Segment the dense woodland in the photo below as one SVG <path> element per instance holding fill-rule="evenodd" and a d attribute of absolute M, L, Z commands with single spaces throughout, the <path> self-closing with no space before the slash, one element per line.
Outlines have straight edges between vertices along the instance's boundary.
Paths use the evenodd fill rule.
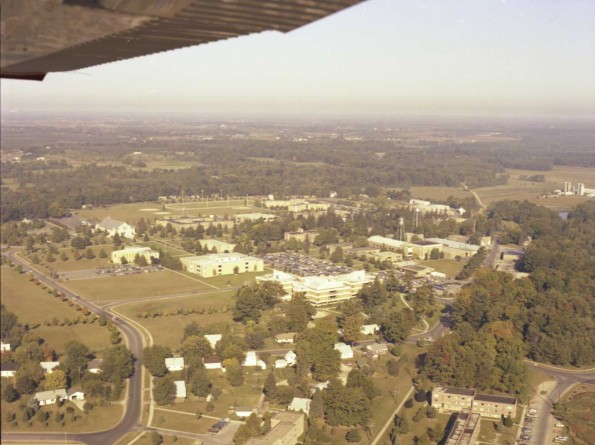
<path fill-rule="evenodd" d="M 529 277 L 515 280 L 508 274 L 486 269 L 477 273 L 474 282 L 458 295 L 453 310 L 454 332 L 433 344 L 422 362 L 423 371 L 434 381 L 453 385 L 520 393 L 526 376 L 522 361 L 525 356 L 535 361 L 578 366 L 594 364 L 595 360 L 595 299 L 595 204 L 591 202 L 577 206 L 565 222 L 556 213 L 531 204 L 515 202 L 501 202 L 492 207 L 489 217 L 506 221 L 515 221 L 519 226 L 519 230 L 533 238 L 518 266 L 520 270 L 529 272 Z"/>

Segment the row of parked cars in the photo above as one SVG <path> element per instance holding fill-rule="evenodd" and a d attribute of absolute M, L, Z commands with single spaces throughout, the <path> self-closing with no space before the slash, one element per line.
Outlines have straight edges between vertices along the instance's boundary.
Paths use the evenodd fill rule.
<path fill-rule="evenodd" d="M 215 434 L 222 430 L 228 423 L 229 425 L 229 418 L 225 418 L 220 420 L 213 425 L 208 431 L 209 431 L 209 433 Z"/>

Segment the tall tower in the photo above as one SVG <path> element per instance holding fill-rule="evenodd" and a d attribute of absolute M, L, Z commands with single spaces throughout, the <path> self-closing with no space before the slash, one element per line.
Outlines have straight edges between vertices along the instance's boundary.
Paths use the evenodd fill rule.
<path fill-rule="evenodd" d="M 564 190 L 565 194 L 570 193 L 572 193 L 572 183 L 570 182 L 564 182 Z"/>
<path fill-rule="evenodd" d="M 419 208 L 416 208 L 414 214 L 414 226 L 415 230 L 419 225 L 420 213 L 421 212 Z"/>
<path fill-rule="evenodd" d="M 585 189 L 584 183 L 577 183 L 576 194 L 579 196 L 583 196 L 584 194 L 584 187 Z"/>
<path fill-rule="evenodd" d="M 404 239 L 404 218 L 402 217 L 400 217 L 398 223 L 397 235 L 397 239 L 400 241 L 403 241 Z"/>

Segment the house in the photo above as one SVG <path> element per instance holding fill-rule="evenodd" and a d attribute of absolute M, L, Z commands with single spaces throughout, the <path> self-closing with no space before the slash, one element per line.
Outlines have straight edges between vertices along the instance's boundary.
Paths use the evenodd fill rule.
<path fill-rule="evenodd" d="M 193 256 L 183 257 L 180 259 L 185 270 L 190 273 L 193 273 L 205 278 L 213 277 L 223 275 L 230 275 L 251 272 L 260 272 L 264 270 L 264 264 L 262 259 L 250 256 L 240 253 L 218 253 L 199 256 Z"/>
<path fill-rule="evenodd" d="M 380 328 L 378 324 L 371 324 L 367 325 L 364 325 L 360 327 L 360 332 L 365 335 L 373 335 L 377 333 L 378 333 Z"/>
<path fill-rule="evenodd" d="M 134 263 L 136 258 L 143 257 L 148 265 L 153 264 L 154 259 L 158 260 L 160 256 L 159 252 L 155 251 L 148 247 L 130 247 L 120 250 L 114 250 L 111 254 L 111 259 L 112 263 L 116 264 L 129 263 Z"/>
<path fill-rule="evenodd" d="M 176 398 L 186 398 L 187 396 L 186 389 L 186 385 L 184 380 L 180 380 L 178 381 L 174 381 L 174 382 L 176 389 Z"/>
<path fill-rule="evenodd" d="M 87 365 L 87 370 L 93 374 L 97 374 L 101 372 L 101 368 L 103 363 L 103 359 L 97 359 L 97 358 L 89 361 Z"/>
<path fill-rule="evenodd" d="M 212 334 L 208 335 L 204 335 L 205 339 L 209 342 L 212 348 L 214 349 L 219 341 L 221 340 L 222 336 L 221 334 Z"/>
<path fill-rule="evenodd" d="M 263 370 L 265 370 L 267 367 L 266 363 L 262 360 L 261 359 L 257 360 L 256 366 Z"/>
<path fill-rule="evenodd" d="M 308 415 L 310 407 L 311 399 L 307 398 L 304 398 L 294 397 L 288 407 L 288 410 L 293 411 L 302 411 Z"/>
<path fill-rule="evenodd" d="M 249 417 L 254 411 L 253 407 L 249 407 L 237 406 L 234 411 L 235 415 L 240 418 L 243 419 Z"/>
<path fill-rule="evenodd" d="M 55 368 L 59 366 L 60 363 L 57 361 L 43 361 L 45 362 L 40 362 L 40 365 L 43 369 L 45 374 L 46 373 L 51 374 Z"/>
<path fill-rule="evenodd" d="M 374 359 L 376 359 L 380 356 L 387 354 L 388 354 L 388 345 L 386 344 L 381 344 L 376 343 L 368 345 L 367 345 L 365 349 L 366 353 Z"/>
<path fill-rule="evenodd" d="M 288 365 L 294 366 L 297 362 L 297 357 L 296 353 L 291 350 L 285 354 L 284 359 L 287 361 Z"/>
<path fill-rule="evenodd" d="M 245 360 L 242 364 L 242 366 L 250 367 L 257 366 L 258 359 L 255 351 L 248 351 L 246 354 Z"/>
<path fill-rule="evenodd" d="M 180 371 L 184 369 L 184 358 L 182 357 L 177 357 L 173 358 L 166 358 L 165 361 L 165 365 L 168 370 L 168 371 L 172 372 L 176 371 Z"/>
<path fill-rule="evenodd" d="M 205 367 L 205 369 L 222 369 L 222 362 L 220 357 L 216 355 L 212 355 L 203 358 L 203 363 Z"/>
<path fill-rule="evenodd" d="M 370 367 L 369 363 L 367 362 L 369 361 L 362 357 L 356 360 L 356 366 L 359 367 L 357 368 L 362 370 L 366 369 L 369 369 Z"/>
<path fill-rule="evenodd" d="M 99 223 L 95 227 L 96 230 L 106 231 L 109 235 L 113 237 L 117 233 L 122 237 L 130 239 L 134 238 L 136 234 L 135 228 L 124 222 L 113 219 L 109 217 L 106 217 Z"/>
<path fill-rule="evenodd" d="M 0 342 L 0 352 L 7 352 L 11 351 L 11 344 L 9 343 Z"/>
<path fill-rule="evenodd" d="M 277 359 L 276 361 L 275 359 L 274 367 L 277 368 L 285 368 L 288 366 L 288 362 L 284 359 Z"/>
<path fill-rule="evenodd" d="M 55 404 L 57 401 L 66 400 L 68 399 L 68 395 L 65 389 L 59 389 L 55 390 L 45 391 L 35 393 L 34 398 L 39 404 L 41 406 Z"/>
<path fill-rule="evenodd" d="M 0 367 L 0 376 L 3 377 L 14 377 L 17 369 L 17 364 L 13 362 L 8 362 L 6 363 L 2 363 Z"/>
<path fill-rule="evenodd" d="M 334 347 L 335 350 L 339 351 L 341 360 L 350 359 L 354 357 L 353 353 L 353 349 L 348 345 L 344 343 L 340 342 L 335 344 Z"/>
<path fill-rule="evenodd" d="M 76 387 L 75 389 L 74 387 L 68 390 L 67 391 L 67 399 L 72 401 L 73 400 L 85 400 L 85 393 L 81 390 L 83 389 Z"/>
<path fill-rule="evenodd" d="M 302 413 L 285 411 L 276 413 L 271 419 L 271 430 L 265 436 L 258 438 L 250 438 L 244 445 L 292 445 L 299 443 L 299 439 L 304 432 L 304 418 Z"/>
<path fill-rule="evenodd" d="M 295 340 L 295 338 L 297 334 L 292 332 L 288 333 L 284 333 L 278 334 L 275 337 L 275 341 L 280 344 L 293 344 Z"/>

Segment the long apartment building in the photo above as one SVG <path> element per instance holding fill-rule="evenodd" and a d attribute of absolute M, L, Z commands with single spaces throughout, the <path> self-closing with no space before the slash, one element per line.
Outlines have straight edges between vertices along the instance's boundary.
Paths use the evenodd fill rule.
<path fill-rule="evenodd" d="M 371 247 L 389 251 L 402 253 L 405 256 L 415 256 L 422 260 L 427 260 L 435 248 L 440 254 L 443 250 L 443 244 L 439 242 L 428 240 L 412 241 L 410 242 L 397 240 L 376 235 L 368 238 L 368 242 Z"/>
<path fill-rule="evenodd" d="M 315 306 L 320 306 L 333 305 L 354 298 L 359 290 L 367 283 L 371 282 L 371 277 L 363 270 L 341 275 L 331 277 L 325 276 L 314 276 L 302 277 L 276 270 L 271 274 L 256 277 L 257 282 L 273 281 L 279 283 L 288 294 L 303 293 L 308 300 Z"/>
<path fill-rule="evenodd" d="M 471 410 L 484 417 L 498 418 L 505 417 L 509 414 L 514 418 L 517 412 L 517 399 L 513 397 L 478 394 L 474 389 L 470 389 L 436 386 L 432 392 L 432 406 L 440 412 L 454 412 L 461 411 L 465 409 Z"/>

